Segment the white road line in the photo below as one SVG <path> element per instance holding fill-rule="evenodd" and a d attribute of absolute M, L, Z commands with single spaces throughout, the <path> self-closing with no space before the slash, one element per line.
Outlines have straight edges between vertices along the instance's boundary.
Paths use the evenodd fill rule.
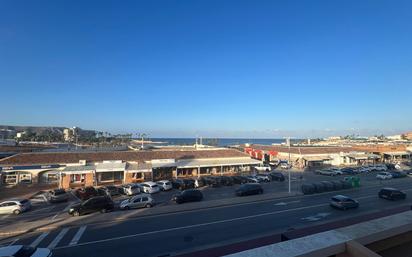
<path fill-rule="evenodd" d="M 64 208 L 63 212 L 67 212 L 70 208 L 72 205 L 71 203 L 69 204 Z"/>
<path fill-rule="evenodd" d="M 134 234 L 123 236 L 87 242 L 74 245 L 71 244 L 67 246 L 58 247 L 58 249 L 63 248 L 67 248 L 76 246 L 80 246 L 100 243 L 128 238 L 143 236 L 155 234 L 168 232 L 186 229 L 212 225 L 216 224 L 220 224 L 230 222 L 244 220 L 259 217 L 288 212 L 307 209 L 321 207 L 325 206 L 329 206 L 329 202 L 328 204 L 324 203 L 310 206 L 300 207 L 292 209 L 283 210 L 271 212 L 264 213 L 253 215 L 236 218 L 217 221 L 197 224 L 171 228 L 141 233 Z"/>
<path fill-rule="evenodd" d="M 2 215 L 1 217 L 0 215 L 0 220 L 2 220 L 6 219 L 12 215 Z"/>
<path fill-rule="evenodd" d="M 40 233 L 39 237 L 36 238 L 35 241 L 34 241 L 29 245 L 32 247 L 36 247 L 49 233 L 50 232 L 45 232 L 41 234 Z"/>
<path fill-rule="evenodd" d="M 10 246 L 17 242 L 19 239 L 20 238 L 18 238 L 14 240 L 7 246 Z"/>
<path fill-rule="evenodd" d="M 54 239 L 47 247 L 47 248 L 52 249 L 54 249 L 64 236 L 67 232 L 68 232 L 69 228 L 65 228 L 60 231 L 60 232 Z"/>
<path fill-rule="evenodd" d="M 86 229 L 87 226 L 83 226 L 79 228 L 79 229 L 69 244 L 71 246 L 76 245 L 80 239 Z"/>
<path fill-rule="evenodd" d="M 58 213 L 54 215 L 51 219 L 52 221 L 61 213 Z"/>

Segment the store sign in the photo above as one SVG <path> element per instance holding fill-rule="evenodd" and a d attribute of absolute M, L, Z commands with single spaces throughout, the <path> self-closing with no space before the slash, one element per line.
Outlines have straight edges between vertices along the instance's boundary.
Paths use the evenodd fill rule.
<path fill-rule="evenodd" d="M 64 167 L 67 165 L 54 164 L 50 164 L 52 165 L 36 165 L 18 166 L 14 166 L 0 167 L 0 171 L 18 170 L 23 170 L 40 169 L 48 169 Z"/>

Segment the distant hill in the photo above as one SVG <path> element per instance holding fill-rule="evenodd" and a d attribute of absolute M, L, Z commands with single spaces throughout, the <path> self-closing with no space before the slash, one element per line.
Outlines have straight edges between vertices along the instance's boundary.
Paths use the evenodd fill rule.
<path fill-rule="evenodd" d="M 53 130 L 51 131 L 56 132 L 63 133 L 64 128 L 66 127 L 57 127 L 47 126 L 49 127 L 43 126 L 18 126 L 4 125 L 0 125 L 0 130 L 4 129 L 7 130 L 13 130 L 17 132 L 30 131 L 31 131 L 34 133 L 39 134 L 47 130 Z"/>

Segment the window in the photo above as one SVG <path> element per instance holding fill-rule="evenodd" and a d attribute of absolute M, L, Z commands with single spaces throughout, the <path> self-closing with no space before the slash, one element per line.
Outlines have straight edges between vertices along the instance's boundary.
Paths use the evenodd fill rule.
<path fill-rule="evenodd" d="M 141 202 L 142 198 L 138 198 L 134 200 L 134 204 L 135 203 Z"/>
<path fill-rule="evenodd" d="M 142 200 L 144 202 L 148 201 L 148 197 L 143 197 Z"/>
<path fill-rule="evenodd" d="M 60 181 L 59 180 L 59 174 L 55 173 L 48 173 L 47 176 L 47 182 L 51 183 L 56 182 Z"/>
<path fill-rule="evenodd" d="M 84 183 L 85 181 L 85 174 L 71 174 L 70 177 L 70 183 Z"/>
<path fill-rule="evenodd" d="M 143 179 L 143 173 L 139 172 L 138 173 L 136 172 L 137 173 L 132 173 L 132 178 L 135 179 Z"/>
<path fill-rule="evenodd" d="M 19 178 L 20 183 L 31 183 L 32 181 L 32 175 L 30 174 L 21 174 L 20 173 Z"/>

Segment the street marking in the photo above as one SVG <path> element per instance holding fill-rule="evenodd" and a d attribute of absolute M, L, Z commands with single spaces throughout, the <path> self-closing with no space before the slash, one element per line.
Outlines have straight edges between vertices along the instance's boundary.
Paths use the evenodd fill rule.
<path fill-rule="evenodd" d="M 54 249 L 56 246 L 68 231 L 69 229 L 70 228 L 65 228 L 63 229 L 62 229 L 56 237 L 47 247 L 47 248 L 52 249 Z"/>
<path fill-rule="evenodd" d="M 68 204 L 63 210 L 63 212 L 67 212 L 69 210 L 72 205 L 73 204 Z"/>
<path fill-rule="evenodd" d="M 52 221 L 61 213 L 58 213 L 54 215 L 51 219 Z"/>
<path fill-rule="evenodd" d="M 1 220 L 6 219 L 11 216 L 10 214 L 9 215 L 5 215 L 1 216 L 0 220 L 1 218 Z"/>
<path fill-rule="evenodd" d="M 69 246 L 72 246 L 77 245 L 78 242 L 82 235 L 86 229 L 87 226 L 83 226 L 79 228 L 79 229 L 69 244 Z"/>
<path fill-rule="evenodd" d="M 17 242 L 19 239 L 20 238 L 18 238 L 14 240 L 7 246 L 10 246 Z"/>
<path fill-rule="evenodd" d="M 50 232 L 45 232 L 41 234 L 40 233 L 39 237 L 36 238 L 35 241 L 34 241 L 29 245 L 32 247 L 36 247 L 49 233 Z"/>
<path fill-rule="evenodd" d="M 110 238 L 106 239 L 91 241 L 74 245 L 70 244 L 67 246 L 57 247 L 56 249 L 68 248 L 71 247 L 88 245 L 106 242 L 118 240 L 128 238 L 143 236 L 156 234 L 174 231 L 186 229 L 213 225 L 218 224 L 226 223 L 235 221 L 239 221 L 249 219 L 277 214 L 282 213 L 301 210 L 321 207 L 330 205 L 322 203 L 324 204 L 320 204 L 309 206 L 301 207 L 290 209 L 277 211 L 258 214 L 235 218 L 223 220 L 204 223 L 197 224 L 171 228 L 153 231 L 134 234 L 129 235 Z"/>
<path fill-rule="evenodd" d="M 300 200 L 295 200 L 297 201 L 284 202 L 280 202 L 273 205 L 277 206 L 283 206 L 293 203 L 300 203 L 301 201 Z"/>
<path fill-rule="evenodd" d="M 322 219 L 332 214 L 330 213 L 318 213 L 318 214 L 311 216 L 303 218 L 301 218 L 301 220 L 312 221 L 317 221 Z"/>

